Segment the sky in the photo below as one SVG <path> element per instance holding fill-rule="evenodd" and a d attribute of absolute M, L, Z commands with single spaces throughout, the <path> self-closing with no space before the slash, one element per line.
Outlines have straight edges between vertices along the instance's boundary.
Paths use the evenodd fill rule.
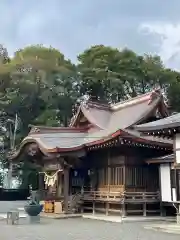
<path fill-rule="evenodd" d="M 179 12 L 180 6 L 180 0 L 83 0 L 0 0 L 0 43 L 7 47 L 9 53 L 12 57 L 13 52 L 28 45 L 35 44 L 41 44 L 57 48 L 68 58 L 75 62 L 77 55 L 90 46 L 97 44 L 103 44 L 121 49 L 125 47 L 129 48 L 140 54 L 148 53 L 160 55 L 166 66 L 180 70 L 180 16 Z"/>

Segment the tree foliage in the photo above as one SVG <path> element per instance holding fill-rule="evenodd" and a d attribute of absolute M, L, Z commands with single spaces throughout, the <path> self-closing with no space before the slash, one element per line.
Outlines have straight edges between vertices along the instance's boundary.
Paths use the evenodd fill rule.
<path fill-rule="evenodd" d="M 9 59 L 7 49 L 0 45 L 0 104 L 2 124 L 7 125 L 5 122 L 8 118 L 14 118 L 16 113 L 21 121 L 20 135 L 23 137 L 27 134 L 29 124 L 56 126 L 67 126 L 72 116 L 72 108 L 76 101 L 85 95 L 104 101 L 111 102 L 117 102 L 146 92 L 158 87 L 161 87 L 167 95 L 172 107 L 173 111 L 179 110 L 178 98 L 180 87 L 180 77 L 179 73 L 166 68 L 158 56 L 145 55 L 141 56 L 128 49 L 119 50 L 108 46 L 100 45 L 93 46 L 86 50 L 77 57 L 78 61 L 77 65 L 66 59 L 64 55 L 58 50 L 51 47 L 47 48 L 41 45 L 35 45 L 29 46 L 14 53 L 14 57 Z"/>
<path fill-rule="evenodd" d="M 69 60 L 57 49 L 51 47 L 47 48 L 41 45 L 35 45 L 29 46 L 14 53 L 14 58 L 9 58 L 7 49 L 0 44 L 0 130 L 3 140 L 0 142 L 4 142 L 7 150 L 10 146 L 9 142 L 11 134 L 10 127 L 14 130 L 15 118 L 16 113 L 20 124 L 17 129 L 16 140 L 17 145 L 27 133 L 29 124 L 56 126 L 68 126 L 72 115 L 72 108 L 84 95 L 107 102 L 118 102 L 138 95 L 159 87 L 163 90 L 170 104 L 172 111 L 180 111 L 179 99 L 180 91 L 180 74 L 164 66 L 159 56 L 145 55 L 141 56 L 128 49 L 124 49 L 120 50 L 109 46 L 97 45 L 91 47 L 83 52 L 77 57 L 78 63 L 75 65 Z"/>

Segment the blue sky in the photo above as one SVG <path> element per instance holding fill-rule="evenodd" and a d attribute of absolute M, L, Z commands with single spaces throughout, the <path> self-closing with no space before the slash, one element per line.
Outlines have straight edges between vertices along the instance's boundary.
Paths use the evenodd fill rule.
<path fill-rule="evenodd" d="M 0 42 L 8 48 L 10 55 L 19 48 L 32 44 L 37 44 L 51 45 L 59 49 L 66 57 L 76 61 L 76 56 L 85 49 L 95 44 L 104 44 L 119 48 L 127 47 L 139 53 L 155 53 L 160 55 L 166 65 L 173 68 L 180 69 L 180 16 L 179 12 L 180 6 L 180 0 L 174 0 L 172 1 L 166 0 L 104 0 L 13 0 L 0 0 L 0 28 L 1 32 L 0 37 Z"/>

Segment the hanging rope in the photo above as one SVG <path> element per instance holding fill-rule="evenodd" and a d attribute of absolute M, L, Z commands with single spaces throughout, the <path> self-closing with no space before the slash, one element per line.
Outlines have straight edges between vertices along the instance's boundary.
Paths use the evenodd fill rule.
<path fill-rule="evenodd" d="M 52 186 L 52 188 L 57 180 L 57 176 L 58 172 L 62 172 L 64 170 L 60 169 L 58 170 L 52 175 L 50 175 L 45 172 L 40 172 L 38 173 L 43 173 L 44 175 L 44 181 L 47 186 Z"/>

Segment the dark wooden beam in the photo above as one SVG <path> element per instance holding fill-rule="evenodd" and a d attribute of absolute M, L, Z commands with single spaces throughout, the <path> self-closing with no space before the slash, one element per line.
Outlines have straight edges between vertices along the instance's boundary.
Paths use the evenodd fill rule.
<path fill-rule="evenodd" d="M 64 213 L 67 214 L 69 209 L 68 210 L 69 195 L 69 169 L 70 168 L 66 167 L 64 169 Z"/>

